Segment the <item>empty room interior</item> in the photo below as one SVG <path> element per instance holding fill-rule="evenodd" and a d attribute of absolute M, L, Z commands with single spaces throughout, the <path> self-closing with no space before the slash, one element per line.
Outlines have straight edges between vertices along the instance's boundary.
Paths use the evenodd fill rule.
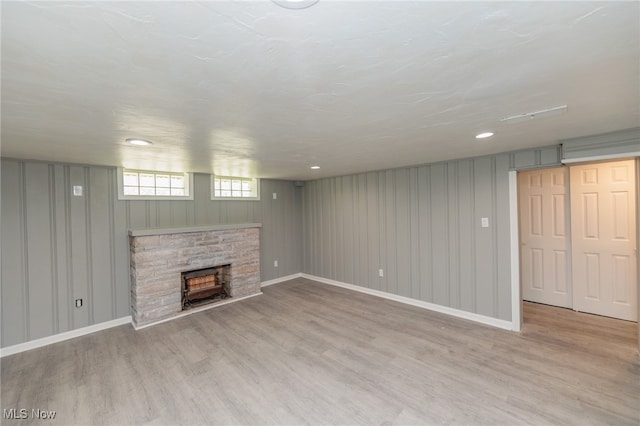
<path fill-rule="evenodd" d="M 283 0 L 237 1 L 180 1 L 3 1 L 1 5 L 1 177 L 0 424 L 219 425 L 640 424 L 639 232 L 640 142 L 640 2 L 486 2 Z"/>

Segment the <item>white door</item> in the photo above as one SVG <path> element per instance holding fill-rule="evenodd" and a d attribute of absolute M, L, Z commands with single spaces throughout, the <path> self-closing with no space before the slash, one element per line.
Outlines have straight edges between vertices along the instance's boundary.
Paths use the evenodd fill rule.
<path fill-rule="evenodd" d="M 576 166 L 570 167 L 572 224 L 572 270 L 573 276 L 574 310 L 634 321 L 637 321 L 637 278 L 635 200 L 635 169 L 633 160 L 610 162 Z"/>
<path fill-rule="evenodd" d="M 518 173 L 518 179 L 521 255 L 521 281 L 524 300 L 564 307 L 572 307 L 572 301 L 568 283 L 568 267 L 569 263 L 566 208 L 568 203 L 567 196 L 567 167 L 526 171 Z"/>

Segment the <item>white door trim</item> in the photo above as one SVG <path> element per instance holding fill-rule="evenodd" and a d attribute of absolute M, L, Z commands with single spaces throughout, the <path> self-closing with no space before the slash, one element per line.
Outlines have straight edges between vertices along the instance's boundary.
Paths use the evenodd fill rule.
<path fill-rule="evenodd" d="M 510 247 L 511 269 L 511 290 L 512 312 L 512 331 L 520 331 L 522 323 L 522 308 L 520 278 L 519 245 L 519 233 L 518 202 L 517 171 L 513 170 L 509 172 L 509 206 L 510 228 Z"/>

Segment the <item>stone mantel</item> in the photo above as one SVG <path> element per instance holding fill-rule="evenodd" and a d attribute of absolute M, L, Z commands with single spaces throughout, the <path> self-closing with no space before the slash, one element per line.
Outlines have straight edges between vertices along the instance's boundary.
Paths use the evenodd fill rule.
<path fill-rule="evenodd" d="M 225 230 L 238 229 L 255 228 L 259 228 L 263 225 L 260 223 L 248 223 L 246 224 L 236 224 L 214 225 L 193 226 L 189 227 L 169 228 L 157 228 L 135 229 L 129 230 L 129 236 L 135 237 L 140 236 L 146 236 L 159 235 L 201 232 Z"/>

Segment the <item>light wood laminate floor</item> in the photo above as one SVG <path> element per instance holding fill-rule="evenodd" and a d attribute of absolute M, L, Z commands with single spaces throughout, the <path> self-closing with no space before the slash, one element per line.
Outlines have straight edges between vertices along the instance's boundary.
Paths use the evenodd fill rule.
<path fill-rule="evenodd" d="M 264 288 L 263 295 L 185 317 L 135 332 L 129 324 L 1 359 L 2 408 L 56 410 L 54 421 L 5 421 L 1 424 L 108 424 L 117 425 L 140 424 L 158 425 L 235 424 L 360 424 L 369 425 L 412 424 L 624 424 L 640 424 L 640 364 L 636 350 L 636 324 L 541 305 L 525 304 L 525 323 L 522 333 L 513 333 L 332 286 L 299 279 Z"/>

